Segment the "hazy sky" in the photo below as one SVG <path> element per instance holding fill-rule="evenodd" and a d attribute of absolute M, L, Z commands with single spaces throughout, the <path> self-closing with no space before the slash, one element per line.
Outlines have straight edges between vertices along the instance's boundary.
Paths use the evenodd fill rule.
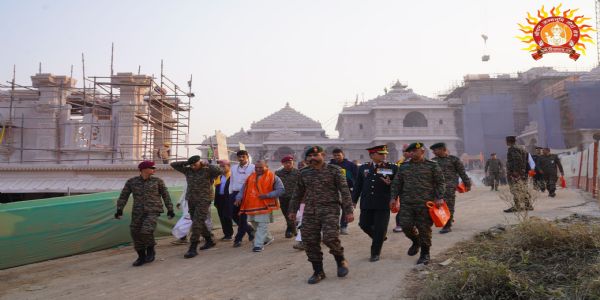
<path fill-rule="evenodd" d="M 514 37 L 519 34 L 517 23 L 523 22 L 527 11 L 534 13 L 544 4 L 548 9 L 561 2 L 512 0 L 498 1 L 375 1 L 340 0 L 336 1 L 225 1 L 19 1 L 0 0 L 0 27 L 2 31 L 0 51 L 0 82 L 10 81 L 13 63 L 17 65 L 17 82 L 30 85 L 29 76 L 36 72 L 41 61 L 43 72 L 68 75 L 72 63 L 75 67 L 74 76 L 81 82 L 81 52 L 85 53 L 87 75 L 109 75 L 111 41 L 115 43 L 115 72 L 136 72 L 139 64 L 143 74 L 160 73 L 160 60 L 164 58 L 166 74 L 184 87 L 191 73 L 194 77 L 194 93 L 191 132 L 191 141 L 197 142 L 218 128 L 229 135 L 281 108 L 288 102 L 296 109 L 321 123 L 330 135 L 338 136 L 334 129 L 337 117 L 345 102 L 353 102 L 356 95 L 367 100 L 379 95 L 398 78 L 419 93 L 432 97 L 447 89 L 470 73 L 513 73 L 537 66 L 550 66 L 572 70 L 587 70 L 596 65 L 597 58 L 595 45 L 589 46 L 587 55 L 574 62 L 565 55 L 551 54 L 536 62 L 520 48 L 526 46 Z M 579 14 L 594 18 L 594 0 L 564 1 L 563 9 L 579 8 Z M 484 47 L 482 33 L 489 35 L 487 51 L 492 57 L 488 63 L 481 62 Z"/>

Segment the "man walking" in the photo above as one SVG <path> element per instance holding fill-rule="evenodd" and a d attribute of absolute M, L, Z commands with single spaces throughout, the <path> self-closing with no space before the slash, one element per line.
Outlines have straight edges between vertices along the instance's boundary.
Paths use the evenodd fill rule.
<path fill-rule="evenodd" d="M 345 177 L 349 188 L 351 194 L 354 187 L 354 183 L 356 180 L 358 168 L 356 164 L 352 162 L 345 158 L 345 155 L 342 149 L 337 148 L 332 151 L 333 158 L 330 162 L 330 164 L 338 166 L 342 169 L 342 173 Z M 349 234 L 347 226 L 348 225 L 345 220 L 345 216 L 342 215 L 340 221 L 340 234 L 345 235 Z"/>
<path fill-rule="evenodd" d="M 319 146 L 314 146 L 306 149 L 305 156 L 309 162 L 309 166 L 301 170 L 296 191 L 290 205 L 289 217 L 294 221 L 300 203 L 305 202 L 302 223 L 302 239 L 305 245 L 308 259 L 312 264 L 314 273 L 308 280 L 308 284 L 316 284 L 326 277 L 323 268 L 323 254 L 321 250 L 321 233 L 323 242 L 330 248 L 330 253 L 334 255 L 337 265 L 337 277 L 345 277 L 349 271 L 347 262 L 344 256 L 344 250 L 339 239 L 339 217 L 341 207 L 348 223 L 354 221 L 353 207 L 347 181 L 339 167 L 325 163 L 323 149 Z"/>
<path fill-rule="evenodd" d="M 545 192 L 545 188 L 544 177 L 539 167 L 539 160 L 542 155 L 542 147 L 535 147 L 535 154 L 532 155 L 532 158 L 535 164 L 535 169 L 534 167 L 535 174 L 533 177 L 533 185 L 534 189 L 538 191 Z"/>
<path fill-rule="evenodd" d="M 299 174 L 298 169 L 295 168 L 294 158 L 291 156 L 286 156 L 281 159 L 282 168 L 276 171 L 275 174 L 280 178 L 283 183 L 285 190 L 284 194 L 279 197 L 280 204 L 282 213 L 286 221 L 286 225 L 285 238 L 291 238 L 297 234 L 296 226 L 292 220 L 288 217 L 289 207 L 289 203 L 296 189 Z"/>
<path fill-rule="evenodd" d="M 214 204 L 217 210 L 222 229 L 224 236 L 221 240 L 224 241 L 231 241 L 233 237 L 233 222 L 232 218 L 233 210 L 233 202 L 230 201 L 229 196 L 230 177 L 231 175 L 229 161 L 222 160 L 217 162 L 224 173 L 215 180 L 215 199 Z"/>
<path fill-rule="evenodd" d="M 409 144 L 405 144 L 404 146 L 403 144 L 403 157 L 395 163 L 399 167 L 403 164 L 409 162 L 411 159 L 411 152 L 406 151 L 407 147 L 408 149 Z M 400 214 L 396 214 L 395 221 L 396 225 L 394 229 L 392 230 L 394 233 L 398 233 L 402 232 L 402 227 L 400 224 Z"/>
<path fill-rule="evenodd" d="M 273 211 L 279 209 L 279 203 L 277 198 L 285 192 L 281 179 L 268 169 L 268 166 L 264 160 L 258 160 L 255 165 L 255 172 L 248 177 L 240 192 L 236 197 L 236 206 L 240 206 L 240 214 L 246 214 L 256 230 L 256 235 L 254 239 L 254 246 L 252 250 L 255 252 L 259 252 L 263 251 L 264 245 L 268 245 L 272 243 L 274 238 L 268 230 L 268 224 L 273 222 Z"/>
<path fill-rule="evenodd" d="M 187 184 L 186 199 L 188 203 L 192 224 L 189 251 L 185 253 L 184 258 L 194 258 L 197 254 L 197 248 L 200 235 L 204 238 L 205 243 L 199 250 L 205 250 L 215 246 L 212 236 L 205 222 L 210 212 L 210 205 L 214 197 L 214 191 L 213 187 L 214 181 L 222 172 L 220 168 L 215 165 L 210 165 L 200 160 L 200 156 L 196 155 L 191 157 L 186 161 L 171 163 L 171 167 L 185 175 Z"/>
<path fill-rule="evenodd" d="M 506 143 L 508 147 L 506 168 L 507 170 L 507 177 L 511 193 L 514 199 L 514 206 L 503 211 L 507 213 L 514 212 L 526 209 L 527 210 L 533 210 L 530 201 L 530 196 L 527 185 L 528 179 L 528 175 L 527 171 L 528 165 L 528 153 L 523 149 L 516 145 L 516 136 L 506 136 Z"/>
<path fill-rule="evenodd" d="M 498 159 L 496 153 L 491 153 L 490 158 L 486 162 L 484 171 L 489 181 L 491 187 L 491 191 L 498 191 L 498 186 L 500 182 L 502 168 L 503 168 L 501 160 Z"/>
<path fill-rule="evenodd" d="M 155 173 L 155 163 L 150 161 L 143 161 L 138 166 L 141 175 L 129 179 L 126 183 L 120 194 L 117 204 L 117 210 L 114 217 L 119 220 L 123 214 L 123 210 L 128 201 L 130 195 L 133 194 L 133 203 L 130 230 L 134 246 L 138 256 L 137 260 L 132 264 L 137 267 L 155 260 L 155 245 L 154 232 L 156 228 L 158 218 L 163 211 L 163 202 L 167 209 L 168 218 L 171 219 L 175 216 L 170 196 L 163 180 L 157 177 L 152 177 Z"/>
<path fill-rule="evenodd" d="M 412 244 L 408 250 L 408 255 L 413 256 L 421 252 L 417 264 L 428 264 L 430 260 L 430 252 L 432 228 L 433 222 L 429 214 L 426 202 L 434 200 L 436 206 L 441 206 L 444 201 L 442 197 L 445 193 L 445 185 L 444 176 L 439 165 L 433 161 L 425 159 L 425 151 L 423 143 L 417 142 L 409 145 L 406 150 L 412 153 L 411 161 L 403 164 L 399 169 L 392 183 L 391 190 L 390 206 L 400 206 L 400 224 L 406 237 L 412 241 Z"/>
<path fill-rule="evenodd" d="M 238 164 L 231 167 L 231 173 L 229 189 L 229 195 L 231 203 L 235 203 L 236 198 L 247 179 L 255 170 L 255 165 L 249 162 L 249 156 L 247 150 L 241 150 L 236 153 Z M 240 214 L 239 206 L 234 204 L 232 214 L 233 221 L 238 225 L 237 233 L 234 239 L 233 247 L 240 247 L 244 236 L 247 232 L 250 241 L 254 241 L 254 229 L 248 223 L 246 214 Z"/>
<path fill-rule="evenodd" d="M 359 225 L 364 232 L 372 239 L 370 261 L 374 262 L 379 260 L 383 243 L 386 238 L 386 234 L 389 222 L 390 214 L 389 200 L 390 198 L 390 187 L 392 180 L 397 172 L 397 165 L 385 161 L 386 157 L 388 153 L 386 144 L 365 149 L 369 152 L 369 155 L 373 161 L 362 165 L 359 169 L 354 189 L 352 199 L 355 206 L 360 199 L 360 214 Z"/>
<path fill-rule="evenodd" d="M 557 169 L 561 172 L 561 176 L 564 176 L 564 171 L 560 160 L 558 156 L 554 154 L 551 154 L 551 150 L 547 147 L 542 150 L 542 155 L 538 157 L 538 160 L 536 164 L 543 178 L 542 186 L 548 190 L 550 197 L 556 197 L 556 183 L 558 179 L 558 175 Z M 542 187 L 542 192 L 544 189 Z"/>
<path fill-rule="evenodd" d="M 451 232 L 452 224 L 454 221 L 454 216 L 456 196 L 456 189 L 459 183 L 459 177 L 463 182 L 467 191 L 470 191 L 471 187 L 471 180 L 467 175 L 463 164 L 458 157 L 449 154 L 445 143 L 435 143 L 430 148 L 434 153 L 435 156 L 432 160 L 438 163 L 444 175 L 445 187 L 445 191 L 443 198 L 447 203 L 450 213 L 450 218 L 444 227 L 440 231 L 441 234 L 445 234 Z"/>

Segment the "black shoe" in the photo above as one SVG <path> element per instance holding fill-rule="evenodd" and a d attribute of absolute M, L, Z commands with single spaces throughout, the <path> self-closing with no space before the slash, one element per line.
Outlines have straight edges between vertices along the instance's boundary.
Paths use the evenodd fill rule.
<path fill-rule="evenodd" d="M 215 246 L 216 245 L 213 241 L 212 239 L 207 239 L 209 240 L 206 240 L 205 244 L 198 249 L 202 250 L 206 250 L 211 248 Z"/>
<path fill-rule="evenodd" d="M 548 195 L 553 198 L 557 195 L 553 192 L 552 192 Z"/>
<path fill-rule="evenodd" d="M 448 224 L 442 228 L 439 232 L 440 234 L 444 234 L 448 233 L 452 231 L 451 226 L 448 226 Z"/>
<path fill-rule="evenodd" d="M 148 263 L 153 262 L 155 259 L 155 251 L 154 246 L 150 246 L 152 247 L 148 247 L 146 251 L 146 255 L 145 262 Z"/>
<path fill-rule="evenodd" d="M 412 240 L 412 244 L 408 250 L 407 254 L 410 256 L 414 256 L 419 253 L 420 245 L 418 239 L 414 239 L 416 240 Z"/>
<path fill-rule="evenodd" d="M 315 284 L 326 278 L 326 276 L 323 270 L 323 266 L 322 263 L 318 263 L 312 262 L 313 266 L 314 272 L 312 276 L 308 279 L 308 284 Z"/>
<path fill-rule="evenodd" d="M 241 243 L 243 242 L 240 241 L 234 241 L 233 246 L 233 247 L 238 248 L 236 247 L 241 247 Z"/>
<path fill-rule="evenodd" d="M 517 212 L 519 210 L 514 207 L 511 207 L 507 209 L 502 212 L 509 213 Z"/>
<path fill-rule="evenodd" d="M 137 251 L 138 257 L 134 263 L 131 265 L 135 267 L 143 265 L 145 262 L 146 264 L 146 254 L 145 250 L 139 250 Z"/>
<path fill-rule="evenodd" d="M 349 272 L 348 266 L 348 262 L 345 260 L 344 256 L 335 256 L 335 258 L 337 265 L 337 276 L 340 277 L 345 277 Z"/>
<path fill-rule="evenodd" d="M 380 255 L 378 255 L 374 254 L 373 256 L 372 254 L 369 260 L 371 262 L 375 262 L 380 260 Z"/>
<path fill-rule="evenodd" d="M 288 230 L 286 230 L 285 234 L 285 238 L 292 238 L 293 236 L 292 232 L 289 228 Z"/>
<path fill-rule="evenodd" d="M 197 256 L 197 247 L 198 243 L 196 240 L 195 242 L 191 242 L 189 250 L 184 254 L 184 258 L 192 258 L 196 256 Z"/>
<path fill-rule="evenodd" d="M 423 246 L 421 250 L 421 254 L 417 262 L 417 264 L 422 264 L 426 265 L 428 264 L 430 260 L 429 247 L 427 247 Z"/>

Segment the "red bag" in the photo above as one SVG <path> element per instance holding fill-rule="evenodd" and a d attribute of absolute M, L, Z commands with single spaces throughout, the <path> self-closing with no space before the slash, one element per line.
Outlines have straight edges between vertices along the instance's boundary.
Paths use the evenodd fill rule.
<path fill-rule="evenodd" d="M 392 204 L 390 204 L 390 207 L 391 213 L 398 213 L 399 211 L 399 201 L 398 203 L 397 201 Z"/>
<path fill-rule="evenodd" d="M 560 184 L 562 188 L 566 188 L 567 186 L 566 181 L 564 177 L 565 176 L 560 176 Z"/>
<path fill-rule="evenodd" d="M 466 188 L 464 182 L 461 182 L 457 185 L 456 190 L 459 193 L 464 193 L 466 192 Z"/>
<path fill-rule="evenodd" d="M 426 202 L 426 204 L 429 209 L 429 212 L 430 216 L 433 221 L 435 226 L 438 227 L 444 227 L 449 220 L 450 218 L 450 212 L 448 207 L 445 201 L 444 202 L 440 207 L 437 207 L 434 202 L 430 201 Z"/>

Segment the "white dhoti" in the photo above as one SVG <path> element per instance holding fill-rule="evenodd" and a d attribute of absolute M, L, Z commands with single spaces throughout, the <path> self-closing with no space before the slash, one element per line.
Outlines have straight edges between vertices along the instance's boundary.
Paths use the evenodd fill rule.
<path fill-rule="evenodd" d="M 178 239 L 181 239 L 185 237 L 189 234 L 191 228 L 192 222 L 189 212 L 188 204 L 185 198 L 187 190 L 187 184 L 184 184 L 182 193 L 178 202 L 180 205 L 182 212 L 182 216 L 175 225 L 172 230 L 172 235 Z M 209 213 L 205 222 L 207 226 L 209 231 L 212 231 L 212 227 L 213 227 L 212 223 L 211 214 Z"/>

